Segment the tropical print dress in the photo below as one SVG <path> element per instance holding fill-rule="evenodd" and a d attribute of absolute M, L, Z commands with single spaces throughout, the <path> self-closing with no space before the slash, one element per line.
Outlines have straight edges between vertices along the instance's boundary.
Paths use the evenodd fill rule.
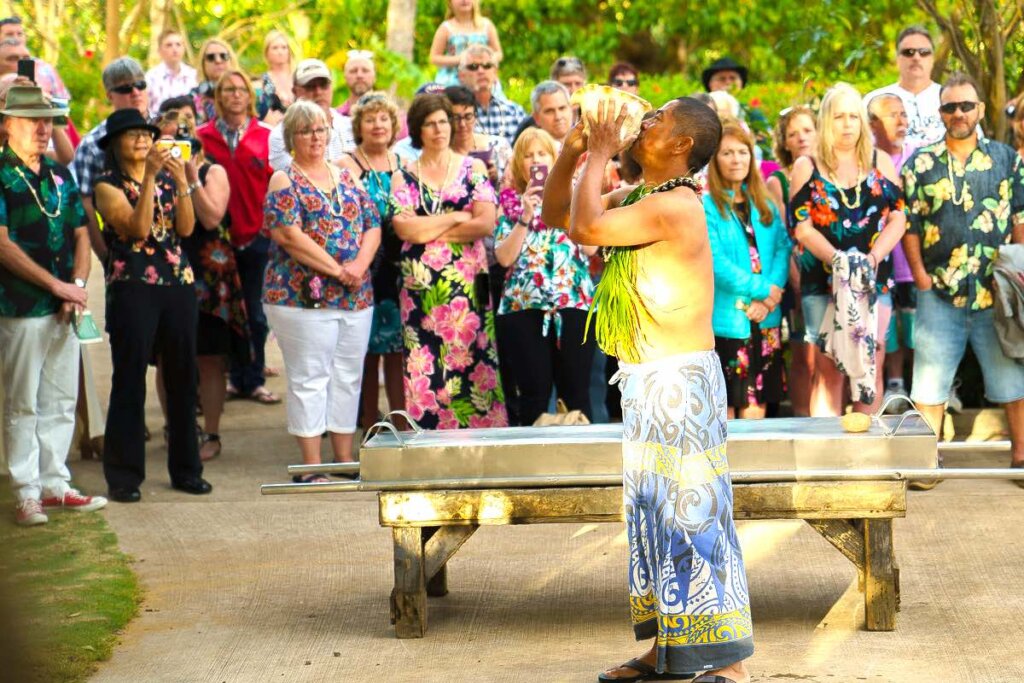
<path fill-rule="evenodd" d="M 906 210 L 902 190 L 874 167 L 857 188 L 839 188 L 828 179 L 815 164 L 811 179 L 790 199 L 791 226 L 810 218 L 812 226 L 823 234 L 832 246 L 842 251 L 856 249 L 865 255 L 869 252 L 884 226 L 890 212 Z M 820 261 L 808 250 L 798 248 L 797 262 L 801 275 L 801 295 L 807 296 L 832 294 L 831 265 Z M 877 265 L 876 286 L 879 294 L 888 293 L 894 284 L 892 273 L 892 259 L 887 257 Z"/>
<path fill-rule="evenodd" d="M 453 243 L 437 240 L 422 244 L 402 243 L 400 263 L 402 282 L 399 301 L 404 343 L 406 407 L 411 416 L 424 428 L 439 429 L 502 427 L 508 424 L 502 389 L 498 378 L 494 318 L 490 303 L 487 259 L 483 238 L 466 243 Z M 472 171 L 472 158 L 466 158 L 449 183 L 438 191 L 420 183 L 414 173 L 404 169 L 396 177 L 392 196 L 396 212 L 412 212 L 419 216 L 428 216 L 436 202 L 438 214 L 471 209 L 474 202 L 496 203 L 495 193 L 485 174 Z"/>

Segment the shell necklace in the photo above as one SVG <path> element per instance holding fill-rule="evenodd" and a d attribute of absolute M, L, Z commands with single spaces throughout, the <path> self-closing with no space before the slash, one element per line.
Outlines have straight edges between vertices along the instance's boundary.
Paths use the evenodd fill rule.
<path fill-rule="evenodd" d="M 332 187 L 330 192 L 326 192 L 321 189 L 297 163 L 293 161 L 292 166 L 306 182 L 314 188 L 314 190 L 326 200 L 331 215 L 335 217 L 341 217 L 344 212 L 337 181 L 329 163 L 325 159 L 324 164 L 327 170 L 329 178 L 331 179 Z"/>
<path fill-rule="evenodd" d="M 425 194 L 421 164 L 421 160 L 417 158 L 416 166 L 420 205 L 428 215 L 438 215 L 442 202 L 441 194 L 451 181 L 451 176 L 453 165 L 453 154 L 449 149 L 447 167 L 444 180 L 436 193 L 432 195 L 429 208 L 425 203 Z"/>
<path fill-rule="evenodd" d="M 955 175 L 953 168 L 953 154 L 947 148 L 947 172 L 950 183 L 950 200 L 953 205 L 958 206 L 962 206 L 968 193 L 968 186 L 966 176 L 966 162 L 965 167 L 964 181 L 961 189 L 960 198 L 957 200 L 956 193 Z"/>
<path fill-rule="evenodd" d="M 61 185 L 57 181 L 51 169 L 50 172 L 51 182 L 56 189 L 57 197 L 57 207 L 54 213 L 49 212 L 34 188 L 20 168 L 15 165 L 14 170 L 24 182 L 28 188 L 41 212 L 47 217 L 51 219 L 58 218 L 61 214 L 62 196 Z"/>
<path fill-rule="evenodd" d="M 837 177 L 832 174 L 831 170 L 827 171 L 828 179 L 834 186 L 838 192 L 841 202 L 847 209 L 854 210 L 860 206 L 861 202 L 861 167 L 858 161 L 857 172 L 857 176 L 855 188 L 855 197 L 852 203 L 847 200 L 846 190 L 851 188 L 844 188 L 839 182 Z"/>

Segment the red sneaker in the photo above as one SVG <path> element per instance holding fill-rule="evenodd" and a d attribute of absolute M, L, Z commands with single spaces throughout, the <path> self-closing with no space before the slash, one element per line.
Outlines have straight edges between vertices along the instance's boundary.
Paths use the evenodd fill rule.
<path fill-rule="evenodd" d="M 16 521 L 19 526 L 26 526 L 39 525 L 48 522 L 48 518 L 43 511 L 38 500 L 34 499 L 27 499 L 18 505 L 16 512 Z"/>
<path fill-rule="evenodd" d="M 87 496 L 74 489 L 69 489 L 64 493 L 63 498 L 54 496 L 50 497 L 44 497 L 41 502 L 41 506 L 43 510 L 60 509 L 79 512 L 88 512 L 98 510 L 106 506 L 108 502 L 106 498 L 99 496 Z"/>

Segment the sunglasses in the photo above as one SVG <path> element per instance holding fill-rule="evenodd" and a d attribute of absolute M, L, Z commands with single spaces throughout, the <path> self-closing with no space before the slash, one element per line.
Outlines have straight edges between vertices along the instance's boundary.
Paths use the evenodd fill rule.
<path fill-rule="evenodd" d="M 958 109 L 964 113 L 968 113 L 972 111 L 977 107 L 979 103 L 974 101 L 963 101 L 959 102 L 951 102 L 943 104 L 939 107 L 941 113 L 949 115 L 954 114 Z"/>
<path fill-rule="evenodd" d="M 122 95 L 128 95 L 132 94 L 133 90 L 145 91 L 147 88 L 147 84 L 145 80 L 142 80 L 121 85 L 111 88 L 110 92 Z"/>
<path fill-rule="evenodd" d="M 494 67 L 494 63 L 490 62 L 486 62 L 484 63 L 476 63 L 468 64 L 464 67 L 470 71 L 477 71 L 481 69 L 488 70 Z"/>
<path fill-rule="evenodd" d="M 639 83 L 638 79 L 612 79 L 612 85 L 618 87 L 637 87 Z"/>
<path fill-rule="evenodd" d="M 900 55 L 907 58 L 911 58 L 917 55 L 923 58 L 933 55 L 933 50 L 930 48 L 905 48 L 898 51 Z"/>
<path fill-rule="evenodd" d="M 229 59 L 229 54 L 226 52 L 211 52 L 206 54 L 204 58 L 208 62 L 217 62 L 215 61 L 227 62 Z"/>

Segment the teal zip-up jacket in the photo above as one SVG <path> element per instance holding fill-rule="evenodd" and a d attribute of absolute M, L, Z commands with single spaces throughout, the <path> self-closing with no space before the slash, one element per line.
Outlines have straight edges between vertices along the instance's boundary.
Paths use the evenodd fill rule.
<path fill-rule="evenodd" d="M 715 336 L 733 339 L 748 339 L 751 334 L 750 323 L 744 310 L 753 301 L 769 297 L 771 284 L 782 288 L 786 287 L 792 242 L 774 205 L 769 202 L 773 220 L 767 225 L 763 225 L 756 205 L 748 199 L 756 243 L 762 266 L 761 274 L 753 274 L 748 243 L 744 228 L 737 216 L 727 208 L 723 216 L 709 193 L 704 193 L 703 200 L 714 266 L 714 284 L 713 327 Z M 776 307 L 761 324 L 762 329 L 781 325 L 781 307 Z"/>

